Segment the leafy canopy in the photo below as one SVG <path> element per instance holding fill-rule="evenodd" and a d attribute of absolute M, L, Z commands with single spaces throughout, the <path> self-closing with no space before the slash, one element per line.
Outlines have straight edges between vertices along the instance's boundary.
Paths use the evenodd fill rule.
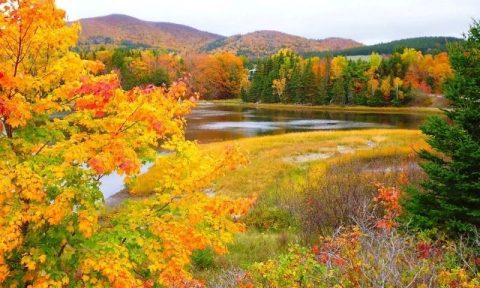
<path fill-rule="evenodd" d="M 222 172 L 225 167 L 234 167 L 237 161 L 243 161 L 233 149 L 223 157 L 209 158 L 197 151 L 195 144 L 184 141 L 185 116 L 193 106 L 196 98 L 188 96 L 186 84 L 181 81 L 172 84 L 169 89 L 152 86 L 123 91 L 115 74 L 99 74 L 103 68 L 102 63 L 82 60 L 72 49 L 77 42 L 78 24 L 66 25 L 64 12 L 56 8 L 54 0 L 0 0 L 0 175 L 0 287 L 30 286 L 37 287 L 103 287 L 164 286 L 191 287 L 195 282 L 187 271 L 192 251 L 211 247 L 219 253 L 225 252 L 225 244 L 232 240 L 232 233 L 242 231 L 242 226 L 232 221 L 232 215 L 241 216 L 253 201 L 209 198 L 202 192 L 212 178 Z M 98 183 L 104 175 L 117 172 L 132 180 L 137 175 L 143 162 L 154 160 L 160 147 L 174 152 L 163 178 L 159 180 L 153 195 L 146 200 L 127 204 L 115 213 L 103 216 L 104 200 Z"/>

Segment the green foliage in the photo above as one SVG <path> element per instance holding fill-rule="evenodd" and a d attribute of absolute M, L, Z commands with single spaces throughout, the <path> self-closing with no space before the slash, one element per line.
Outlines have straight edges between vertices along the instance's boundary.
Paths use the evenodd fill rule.
<path fill-rule="evenodd" d="M 444 80 L 450 76 L 452 72 L 448 63 L 448 56 L 444 53 L 438 56 L 424 55 L 420 52 L 413 49 L 408 49 L 394 54 L 388 58 L 383 58 L 378 53 L 373 53 L 368 59 L 360 58 L 354 60 L 341 56 L 321 58 L 316 57 L 304 59 L 292 51 L 283 48 L 276 54 L 268 58 L 257 61 L 256 68 L 249 90 L 242 96 L 242 100 L 247 102 L 282 103 L 321 105 L 333 104 L 342 105 L 366 105 L 373 106 L 404 105 L 414 97 L 418 91 L 427 95 L 432 92 L 441 93 Z M 411 58 L 403 57 L 406 52 Z"/>
<path fill-rule="evenodd" d="M 196 267 L 202 269 L 206 269 L 211 268 L 214 266 L 214 262 L 215 252 L 210 248 L 205 248 L 207 249 L 195 250 L 194 250 L 191 257 L 192 259 L 192 264 Z"/>
<path fill-rule="evenodd" d="M 274 207 L 263 207 L 257 207 L 250 212 L 244 220 L 245 224 L 249 227 L 258 229 L 260 231 L 270 230 L 271 231 L 279 231 L 286 230 L 296 225 L 294 217 L 286 210 Z"/>
<path fill-rule="evenodd" d="M 315 259 L 315 255 L 307 249 L 294 244 L 285 255 L 280 255 L 277 259 L 268 261 L 263 263 L 258 263 L 252 266 L 254 282 L 258 287 L 326 287 L 324 281 L 317 275 L 323 275 L 326 271 L 326 267 L 322 265 Z"/>
<path fill-rule="evenodd" d="M 391 41 L 391 42 L 359 47 L 336 51 L 320 52 L 312 52 L 304 54 L 308 57 L 315 56 L 320 56 L 322 57 L 327 55 L 327 53 L 331 55 L 345 55 L 349 56 L 362 55 L 369 55 L 375 52 L 382 54 L 393 54 L 402 50 L 407 47 L 413 48 L 426 53 L 436 53 L 446 51 L 449 43 L 461 42 L 461 39 L 453 37 L 416 37 L 418 38 L 413 38 Z"/>
<path fill-rule="evenodd" d="M 135 87 L 144 86 L 151 84 L 158 86 L 166 85 L 169 86 L 172 80 L 167 72 L 165 67 L 158 65 L 159 67 L 141 73 L 135 70 L 131 62 L 141 59 L 143 53 L 149 53 L 153 58 L 166 53 L 166 51 L 160 50 L 142 50 L 137 48 L 149 48 L 147 47 L 139 47 L 127 41 L 122 47 L 116 48 L 109 52 L 111 53 L 111 59 L 101 59 L 104 63 L 106 67 L 105 71 L 110 71 L 114 70 L 118 71 L 121 80 L 121 84 L 123 89 L 129 90 Z M 84 59 L 100 60 L 96 56 L 106 49 L 100 49 L 93 51 L 86 51 L 80 56 Z"/>
<path fill-rule="evenodd" d="M 423 133 L 427 136 L 427 141 L 434 151 L 421 150 L 420 156 L 426 161 L 421 165 L 430 178 L 423 185 L 423 191 L 408 189 L 409 198 L 405 201 L 404 205 L 409 213 L 407 217 L 412 219 L 411 223 L 421 228 L 430 228 L 437 227 L 445 230 L 453 236 L 465 233 L 471 233 L 480 226 L 480 81 L 480 22 L 474 22 L 464 42 L 454 44 L 450 46 L 450 61 L 456 73 L 454 78 L 445 83 L 445 96 L 452 101 L 453 110 L 445 111 L 448 121 L 438 117 L 432 117 L 422 128 Z"/>

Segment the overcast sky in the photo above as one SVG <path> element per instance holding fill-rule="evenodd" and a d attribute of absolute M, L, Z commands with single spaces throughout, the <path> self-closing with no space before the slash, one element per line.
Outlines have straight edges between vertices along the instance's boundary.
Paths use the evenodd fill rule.
<path fill-rule="evenodd" d="M 202 30 L 228 36 L 262 30 L 276 30 L 309 38 L 320 39 L 328 37 L 341 37 L 350 38 L 368 44 L 419 36 L 459 36 L 467 30 L 473 18 L 480 18 L 480 0 L 282 0 L 116 0 L 57 0 L 58 5 L 67 11 L 68 20 L 112 14 L 125 14 L 145 20 L 183 24 Z"/>

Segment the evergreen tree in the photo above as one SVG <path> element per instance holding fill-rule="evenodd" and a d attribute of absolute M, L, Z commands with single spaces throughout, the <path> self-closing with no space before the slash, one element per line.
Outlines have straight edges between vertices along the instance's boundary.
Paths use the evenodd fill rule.
<path fill-rule="evenodd" d="M 305 66 L 302 78 L 302 86 L 303 88 L 301 100 L 302 103 L 314 104 L 315 103 L 315 99 L 318 89 L 318 88 L 315 82 L 315 76 L 312 69 L 312 61 L 308 60 L 306 65 Z"/>
<path fill-rule="evenodd" d="M 242 86 L 240 93 L 240 99 L 244 102 L 249 102 L 248 99 L 249 101 L 248 97 L 248 94 L 245 88 L 243 87 Z"/>
<path fill-rule="evenodd" d="M 461 233 L 469 233 L 480 226 L 480 23 L 475 21 L 466 37 L 466 41 L 462 43 L 455 43 L 449 47 L 450 59 L 452 66 L 456 72 L 454 77 L 445 84 L 445 95 L 452 103 L 452 110 L 445 111 L 448 121 L 438 117 L 431 117 L 422 128 L 423 133 L 427 135 L 427 141 L 435 151 L 422 150 L 419 155 L 425 160 L 422 167 L 429 177 L 427 181 L 423 183 L 423 190 L 408 189 L 409 197 L 404 201 L 404 205 L 413 224 L 421 228 L 431 228 L 438 227 L 454 235 Z"/>
<path fill-rule="evenodd" d="M 330 103 L 335 104 L 345 104 L 345 100 L 347 95 L 346 92 L 345 87 L 345 82 L 346 82 L 343 75 L 334 80 L 333 85 L 331 91 L 332 96 L 333 95 L 332 100 L 331 98 Z"/>
<path fill-rule="evenodd" d="M 331 59 L 332 58 L 328 57 L 325 60 L 326 67 L 325 68 L 325 76 L 321 81 L 319 84 L 318 90 L 318 94 L 316 104 L 320 104 L 325 105 L 330 103 L 331 97 L 330 98 L 331 82 L 330 76 L 331 70 Z"/>
<path fill-rule="evenodd" d="M 256 66 L 257 70 L 253 76 L 252 82 L 250 87 L 244 100 L 244 101 L 249 102 L 258 102 L 260 99 L 263 87 L 264 75 L 264 63 L 263 63 L 259 61 Z"/>
<path fill-rule="evenodd" d="M 286 92 L 289 98 L 290 99 L 291 99 L 293 103 L 301 103 L 302 93 L 301 89 L 302 83 L 302 77 L 300 67 L 297 63 L 293 68 L 292 72 L 291 77 L 287 83 L 286 88 Z"/>

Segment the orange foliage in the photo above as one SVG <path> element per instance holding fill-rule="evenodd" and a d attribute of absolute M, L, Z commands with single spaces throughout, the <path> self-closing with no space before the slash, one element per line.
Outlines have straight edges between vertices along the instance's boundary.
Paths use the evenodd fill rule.
<path fill-rule="evenodd" d="M 378 205 L 384 210 L 384 214 L 383 218 L 377 221 L 376 226 L 379 228 L 389 230 L 397 225 L 396 221 L 397 217 L 401 214 L 402 210 L 400 203 L 400 199 L 401 193 L 399 189 L 395 187 L 385 187 L 381 185 L 377 185 L 378 189 L 378 195 L 374 198 L 374 202 Z"/>
<path fill-rule="evenodd" d="M 241 58 L 230 53 L 218 53 L 220 54 L 208 55 L 203 55 L 201 54 L 192 56 L 186 59 L 188 71 L 192 76 L 194 90 L 198 92 L 203 99 L 223 99 L 235 97 L 239 95 L 242 86 L 246 85 L 247 78 L 247 74 L 244 68 L 242 59 Z"/>
<path fill-rule="evenodd" d="M 236 149 L 229 150 L 223 158 L 210 157 L 208 162 L 197 150 L 196 144 L 184 140 L 185 117 L 198 99 L 189 95 L 187 84 L 181 79 L 168 88 L 151 86 L 124 91 L 120 87 L 117 74 L 96 75 L 104 67 L 101 63 L 83 60 L 71 50 L 76 44 L 79 26 L 65 24 L 64 11 L 57 9 L 53 0 L 0 0 L 0 175 L 0 287 L 123 287 L 160 286 L 191 287 L 198 284 L 189 272 L 190 255 L 194 249 L 211 247 L 218 253 L 226 253 L 226 244 L 232 241 L 233 233 L 242 232 L 243 226 L 235 220 L 246 212 L 255 199 L 208 198 L 203 191 L 214 177 L 244 161 Z M 112 215 L 101 216 L 104 209 L 104 198 L 99 188 L 101 177 L 111 173 L 125 175 L 127 181 L 132 181 L 139 172 L 142 162 L 154 160 L 160 148 L 172 151 L 178 157 L 172 162 L 151 198 L 127 204 Z M 152 58 L 145 62 L 147 69 L 158 61 Z"/>
<path fill-rule="evenodd" d="M 448 54 L 444 52 L 433 56 L 429 54 L 424 56 L 422 52 L 411 49 L 406 49 L 402 55 L 402 59 L 410 64 L 405 78 L 405 83 L 423 92 L 428 94 L 433 92 L 437 93 L 441 93 L 443 84 L 446 80 L 452 76 L 453 72 L 449 62 Z"/>

